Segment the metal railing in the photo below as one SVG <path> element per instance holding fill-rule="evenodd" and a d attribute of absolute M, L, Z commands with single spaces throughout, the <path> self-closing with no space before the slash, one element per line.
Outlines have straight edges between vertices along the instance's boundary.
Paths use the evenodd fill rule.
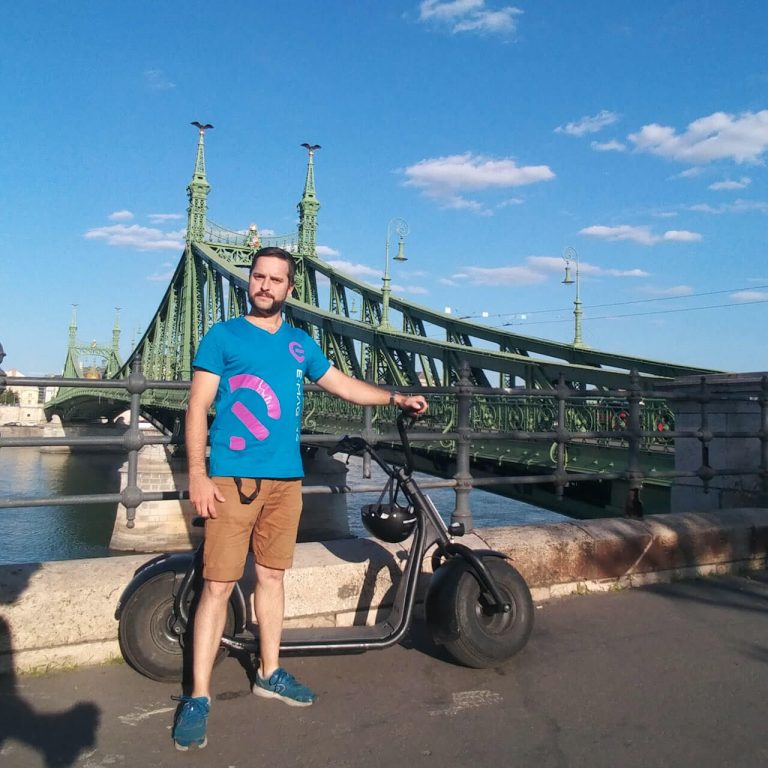
<path fill-rule="evenodd" d="M 453 478 L 423 482 L 425 488 L 449 487 L 455 490 L 456 500 L 452 520 L 473 528 L 469 497 L 472 488 L 497 488 L 503 486 L 550 485 L 561 499 L 567 485 L 618 479 L 627 483 L 624 513 L 629 516 L 642 516 L 641 490 L 644 482 L 697 477 L 706 493 L 713 478 L 736 475 L 757 477 L 754 506 L 768 506 L 768 377 L 763 375 L 757 393 L 714 394 L 703 376 L 697 395 L 641 389 L 641 379 L 634 373 L 626 389 L 611 392 L 569 389 L 562 380 L 553 390 L 508 390 L 473 387 L 466 373 L 454 388 L 410 388 L 403 391 L 424 393 L 430 400 L 430 411 L 409 436 L 414 443 L 422 445 L 422 456 L 441 450 L 456 458 Z M 128 394 L 130 419 L 123 435 L 96 437 L 0 437 L 0 448 L 53 446 L 117 448 L 127 454 L 126 486 L 118 493 L 0 499 L 0 508 L 111 503 L 123 504 L 127 511 L 126 525 L 132 529 L 141 502 L 187 499 L 187 491 L 145 491 L 138 486 L 139 453 L 145 445 L 179 444 L 180 433 L 148 434 L 140 428 L 142 395 L 151 390 L 187 390 L 190 383 L 146 380 L 137 361 L 130 375 L 121 380 L 55 380 L 58 387 L 123 390 Z M 398 438 L 394 422 L 397 408 L 351 406 L 321 392 L 317 386 L 307 384 L 308 397 L 301 443 L 329 446 L 336 444 L 341 434 L 327 434 L 328 425 L 355 422 L 368 442 L 396 449 Z M 478 442 L 506 440 L 548 444 L 552 466 L 535 474 L 473 476 L 471 466 Z M 655 451 L 672 452 L 674 440 L 698 440 L 701 460 L 695 469 L 645 472 L 642 468 L 642 455 Z M 753 467 L 713 467 L 710 462 L 710 445 L 718 438 L 759 440 L 759 462 Z M 567 446 L 586 445 L 609 446 L 625 457 L 622 468 L 589 472 L 568 470 Z M 757 416 L 756 429 L 711 429 L 708 408 L 717 400 L 750 403 Z M 694 429 L 677 430 L 670 404 L 683 399 L 699 404 L 699 425 Z M 303 490 L 308 494 L 379 491 L 379 485 L 357 484 L 353 487 L 309 486 Z M 50 378 L 0 378 L 0 392 L 5 384 L 34 387 L 51 384 Z"/>
<path fill-rule="evenodd" d="M 294 252 L 298 241 L 298 233 L 263 235 L 253 230 L 234 231 L 221 226 L 207 219 L 204 231 L 204 241 L 219 245 L 224 245 L 245 248 L 253 248 L 253 238 L 257 235 L 258 247 L 271 246 L 279 246 Z"/>

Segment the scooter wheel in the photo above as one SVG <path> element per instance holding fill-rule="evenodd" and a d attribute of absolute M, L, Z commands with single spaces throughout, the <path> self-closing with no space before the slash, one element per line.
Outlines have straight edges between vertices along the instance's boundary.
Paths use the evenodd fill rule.
<path fill-rule="evenodd" d="M 166 571 L 150 579 L 132 594 L 122 609 L 118 631 L 119 643 L 123 656 L 130 666 L 146 677 L 161 682 L 182 682 L 189 655 L 185 650 L 185 645 L 191 646 L 191 630 L 180 636 L 173 631 L 174 615 L 173 611 L 175 573 Z M 229 602 L 225 630 L 225 634 L 231 634 L 234 630 L 235 617 L 233 607 Z M 216 663 L 227 654 L 223 648 L 217 654 Z M 195 597 L 191 595 L 190 604 Z"/>
<path fill-rule="evenodd" d="M 483 593 L 477 579 L 466 562 L 457 558 L 441 567 L 449 569 L 440 588 L 439 611 L 448 613 L 439 619 L 443 627 L 451 627 L 452 631 L 439 639 L 452 657 L 460 663 L 473 668 L 485 668 L 497 666 L 519 652 L 526 644 L 532 629 L 534 613 L 532 600 L 527 584 L 518 571 L 501 557 L 484 557 L 483 561 L 489 570 L 510 610 L 504 613 L 494 611 L 488 596 Z"/>

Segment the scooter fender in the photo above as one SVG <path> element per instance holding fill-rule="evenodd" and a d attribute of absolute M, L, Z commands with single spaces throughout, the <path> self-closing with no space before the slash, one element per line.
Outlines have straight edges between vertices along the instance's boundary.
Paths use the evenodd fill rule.
<path fill-rule="evenodd" d="M 441 565 L 434 574 L 431 579 L 425 603 L 425 617 L 435 643 L 443 643 L 459 638 L 459 630 L 452 605 L 459 580 L 465 572 L 474 570 L 472 564 L 464 557 L 458 554 Z M 474 554 L 481 558 L 496 557 L 503 559 L 508 559 L 506 555 L 494 550 L 473 550 Z"/>
<path fill-rule="evenodd" d="M 146 562 L 136 570 L 133 577 L 123 591 L 117 605 L 114 618 L 119 621 L 123 607 L 134 592 L 151 579 L 160 574 L 171 572 L 175 574 L 174 593 L 180 587 L 184 576 L 193 565 L 195 552 L 179 552 L 162 554 Z M 246 616 L 246 606 L 242 589 L 239 583 L 235 583 L 230 599 L 233 609 L 235 618 L 235 633 L 242 632 L 245 626 Z"/>

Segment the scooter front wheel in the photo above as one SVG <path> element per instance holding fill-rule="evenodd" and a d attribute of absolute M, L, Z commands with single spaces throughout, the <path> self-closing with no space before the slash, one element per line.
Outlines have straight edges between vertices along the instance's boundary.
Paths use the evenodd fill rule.
<path fill-rule="evenodd" d="M 438 600 L 434 607 L 447 614 L 438 618 L 441 626 L 452 630 L 437 639 L 457 662 L 473 668 L 488 668 L 502 663 L 520 651 L 526 644 L 532 629 L 534 613 L 530 591 L 525 581 L 516 569 L 501 557 L 484 557 L 483 561 L 495 582 L 504 600 L 510 607 L 509 612 L 497 612 L 489 596 L 484 593 L 469 564 L 461 558 L 453 559 L 441 567 L 449 569 L 440 583 Z"/>
<path fill-rule="evenodd" d="M 191 654 L 191 630 L 187 629 L 183 636 L 174 632 L 174 585 L 176 573 L 168 571 L 151 578 L 132 593 L 121 611 L 118 634 L 120 647 L 124 658 L 131 667 L 148 678 L 162 682 L 180 682 L 184 676 L 185 665 Z M 228 601 L 225 634 L 231 634 L 234 630 L 235 619 L 233 607 Z M 225 649 L 220 649 L 216 658 L 217 662 L 226 655 Z M 194 599 L 193 593 L 189 599 L 190 606 Z"/>

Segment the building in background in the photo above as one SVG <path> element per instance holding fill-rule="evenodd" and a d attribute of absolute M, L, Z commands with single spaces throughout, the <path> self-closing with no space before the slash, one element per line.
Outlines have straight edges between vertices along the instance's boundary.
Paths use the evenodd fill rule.
<path fill-rule="evenodd" d="M 25 375 L 16 369 L 11 369 L 6 373 L 8 384 L 0 402 L 0 426 L 32 426 L 45 423 L 44 405 L 56 395 L 58 391 L 55 378 L 51 378 L 51 384 L 47 386 L 20 386 L 10 383 L 15 378 L 21 378 Z"/>

